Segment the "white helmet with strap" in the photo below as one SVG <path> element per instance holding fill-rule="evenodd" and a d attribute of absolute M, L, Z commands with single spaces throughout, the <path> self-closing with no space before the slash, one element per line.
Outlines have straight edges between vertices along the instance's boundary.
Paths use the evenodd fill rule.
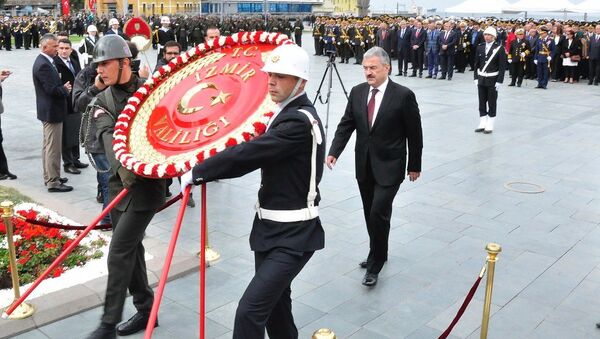
<path fill-rule="evenodd" d="M 495 28 L 491 26 L 490 26 L 485 29 L 483 34 L 486 35 L 486 34 L 491 35 L 495 38 L 497 37 L 497 32 Z"/>
<path fill-rule="evenodd" d="M 304 80 L 309 80 L 309 57 L 306 51 L 297 45 L 293 44 L 286 44 L 277 47 L 270 53 L 262 69 L 262 71 L 269 73 L 276 73 L 294 76 Z"/>
<path fill-rule="evenodd" d="M 167 16 L 162 16 L 160 20 L 161 24 L 170 24 L 170 18 Z"/>

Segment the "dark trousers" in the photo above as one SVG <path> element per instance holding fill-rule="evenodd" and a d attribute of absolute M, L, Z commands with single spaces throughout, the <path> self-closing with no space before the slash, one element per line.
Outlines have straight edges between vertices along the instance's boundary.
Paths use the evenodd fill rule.
<path fill-rule="evenodd" d="M 1 127 L 1 118 L 0 120 L 0 174 L 7 174 L 9 171 L 7 163 L 7 159 L 2 145 L 3 139 Z"/>
<path fill-rule="evenodd" d="M 295 35 L 294 37 L 294 41 L 298 46 L 302 47 L 302 36 L 301 34 L 299 35 Z"/>
<path fill-rule="evenodd" d="M 91 153 L 91 156 L 97 168 L 97 175 L 98 191 L 102 192 L 103 202 L 103 209 L 107 207 L 109 203 L 109 191 L 108 184 L 110 175 L 110 171 L 102 172 L 109 169 L 110 165 L 106 156 L 104 153 Z M 110 216 L 108 214 L 101 222 L 102 224 L 106 224 L 111 222 Z"/>
<path fill-rule="evenodd" d="M 575 72 L 576 66 L 565 66 L 565 78 L 569 78 L 574 79 L 575 77 Z"/>
<path fill-rule="evenodd" d="M 323 55 L 323 47 L 321 43 L 321 37 L 319 36 L 313 37 L 314 39 L 315 56 L 316 55 Z"/>
<path fill-rule="evenodd" d="M 589 59 L 589 82 L 599 83 L 600 81 L 600 59 L 592 60 L 594 59 Z"/>
<path fill-rule="evenodd" d="M 481 117 L 488 115 L 495 118 L 496 114 L 497 94 L 498 95 L 496 88 L 493 86 L 484 86 L 478 85 L 479 108 L 479 112 Z"/>
<path fill-rule="evenodd" d="M 78 145 L 76 146 L 65 146 L 63 141 L 62 152 L 63 165 L 66 166 L 64 167 L 74 165 L 80 158 L 80 150 Z"/>
<path fill-rule="evenodd" d="M 363 46 L 359 45 L 355 45 L 354 48 L 354 53 L 357 65 L 358 64 L 362 64 L 363 59 L 364 55 L 364 50 Z"/>
<path fill-rule="evenodd" d="M 367 172 L 364 181 L 359 181 L 358 184 L 362 200 L 365 220 L 369 237 L 369 253 L 367 259 L 367 272 L 372 273 L 379 273 L 387 260 L 388 254 L 388 242 L 393 201 L 400 186 L 400 183 L 389 186 L 382 186 L 377 183 L 374 177 L 370 163 L 368 161 L 367 166 Z"/>
<path fill-rule="evenodd" d="M 525 70 L 525 62 L 521 62 L 512 60 L 514 61 L 510 64 L 511 74 L 512 76 L 511 83 L 513 86 L 516 82 L 519 85 L 521 85 L 523 81 Z"/>
<path fill-rule="evenodd" d="M 111 324 L 116 324 L 121 321 L 127 289 L 133 297 L 133 304 L 139 312 L 150 312 L 153 301 L 153 292 L 148 283 L 144 253 L 144 247 L 142 243 L 145 231 L 156 211 L 129 211 L 122 212 L 114 209 L 110 212 L 113 223 L 113 234 L 109 249 L 107 264 L 108 268 L 108 277 L 104 310 L 102 321 Z"/>
<path fill-rule="evenodd" d="M 562 64 L 562 60 L 564 59 L 560 58 L 557 54 L 557 56 L 554 56 L 551 62 L 552 64 L 552 70 L 551 75 L 552 79 L 557 80 L 561 80 L 564 76 L 564 70 Z"/>
<path fill-rule="evenodd" d="M 441 76 L 444 77 L 448 76 L 448 79 L 451 79 L 453 75 L 454 67 L 454 59 L 455 55 L 453 54 L 442 54 L 444 55 L 439 55 L 439 61 L 441 68 Z"/>
<path fill-rule="evenodd" d="M 419 75 L 422 75 L 423 71 L 424 56 L 424 52 L 422 48 L 418 48 L 417 50 L 412 50 L 413 52 L 413 60 L 412 58 L 413 64 L 413 75 L 416 75 L 418 70 Z"/>
<path fill-rule="evenodd" d="M 403 47 L 402 49 L 398 51 L 398 73 L 400 73 L 407 74 L 408 64 L 410 60 L 409 55 L 409 51 L 407 47 Z"/>
<path fill-rule="evenodd" d="M 458 52 L 455 57 L 455 63 L 453 59 L 452 69 L 454 66 L 454 62 L 456 65 L 457 71 L 460 72 L 464 72 L 466 68 L 468 54 L 466 54 L 463 50 L 462 52 Z"/>
<path fill-rule="evenodd" d="M 255 274 L 239 302 L 236 312 L 233 334 L 233 339 L 260 339 L 264 338 L 265 327 L 270 338 L 298 339 L 298 332 L 292 315 L 291 294 L 291 283 L 312 256 L 314 252 L 299 252 L 283 248 L 275 248 L 266 252 L 255 252 Z"/>
<path fill-rule="evenodd" d="M 540 86 L 546 88 L 548 83 L 549 75 L 550 71 L 548 66 L 548 62 L 538 62 L 537 67 L 537 74 L 538 86 Z"/>

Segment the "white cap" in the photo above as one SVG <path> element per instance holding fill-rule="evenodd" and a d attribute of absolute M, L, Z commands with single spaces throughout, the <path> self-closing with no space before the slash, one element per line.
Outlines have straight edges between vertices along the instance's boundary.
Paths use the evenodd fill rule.
<path fill-rule="evenodd" d="M 297 45 L 293 44 L 285 44 L 274 49 L 268 57 L 261 71 L 269 73 L 275 73 L 295 76 L 302 79 L 307 80 L 309 79 L 309 57 L 306 51 Z"/>
<path fill-rule="evenodd" d="M 490 26 L 485 29 L 483 34 L 486 35 L 484 34 L 492 35 L 495 39 L 497 36 L 497 32 L 495 28 L 491 26 Z"/>
<path fill-rule="evenodd" d="M 115 18 L 111 18 L 109 21 L 109 25 L 111 26 L 117 24 L 115 25 L 119 25 L 119 21 Z"/>
<path fill-rule="evenodd" d="M 170 24 L 170 20 L 168 16 L 162 16 L 160 20 L 161 24 Z"/>
<path fill-rule="evenodd" d="M 91 32 L 96 32 L 98 31 L 96 26 L 94 25 L 90 25 L 87 27 L 87 31 L 88 33 Z"/>

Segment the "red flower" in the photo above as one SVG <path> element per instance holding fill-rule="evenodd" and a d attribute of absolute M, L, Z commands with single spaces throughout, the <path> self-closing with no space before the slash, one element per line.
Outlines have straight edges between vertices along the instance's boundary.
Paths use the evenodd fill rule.
<path fill-rule="evenodd" d="M 253 124 L 253 125 L 255 129 L 256 134 L 259 135 L 263 134 L 266 130 L 266 125 L 262 123 L 258 122 L 257 122 Z"/>
<path fill-rule="evenodd" d="M 226 147 L 230 147 L 234 146 L 238 144 L 237 140 L 233 138 L 229 138 L 226 143 Z"/>
<path fill-rule="evenodd" d="M 242 135 L 245 141 L 248 141 L 252 139 L 252 134 L 251 134 L 247 132 L 243 132 Z"/>
<path fill-rule="evenodd" d="M 216 155 L 217 154 L 217 150 L 214 148 L 212 148 L 209 152 L 209 154 L 211 157 Z"/>

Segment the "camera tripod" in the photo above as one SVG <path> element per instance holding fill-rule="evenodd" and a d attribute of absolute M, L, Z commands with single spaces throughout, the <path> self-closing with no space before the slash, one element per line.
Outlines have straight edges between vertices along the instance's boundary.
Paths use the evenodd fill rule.
<path fill-rule="evenodd" d="M 327 104 L 326 111 L 326 117 L 324 129 L 325 129 L 325 140 L 327 140 L 328 127 L 330 107 L 330 101 L 333 79 L 333 71 L 335 70 L 337 77 L 345 95 L 348 100 L 348 94 L 345 88 L 342 80 L 335 63 L 336 53 L 329 53 L 329 57 L 327 62 L 327 66 L 325 70 L 319 86 L 317 90 L 315 98 L 313 101 L 313 106 L 316 102 L 318 98 L 321 104 Z M 328 76 L 328 81 L 327 92 L 325 101 L 322 100 L 321 90 L 326 76 Z"/>

